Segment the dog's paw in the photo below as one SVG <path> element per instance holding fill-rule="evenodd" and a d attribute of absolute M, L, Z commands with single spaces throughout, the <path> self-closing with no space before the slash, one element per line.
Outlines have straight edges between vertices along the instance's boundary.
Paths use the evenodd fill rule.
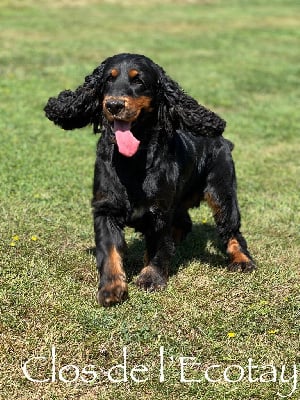
<path fill-rule="evenodd" d="M 167 278 L 160 269 L 154 266 L 149 265 L 143 268 L 137 279 L 136 284 L 140 289 L 143 289 L 150 292 L 165 289 L 167 285 Z"/>
<path fill-rule="evenodd" d="M 233 272 L 242 272 L 247 273 L 252 272 L 257 268 L 254 262 L 250 260 L 246 262 L 232 262 L 228 267 L 228 271 Z"/>
<path fill-rule="evenodd" d="M 100 306 L 108 307 L 120 303 L 124 302 L 128 297 L 128 285 L 124 280 L 120 279 L 116 279 L 101 285 L 101 283 L 97 295 L 97 300 Z"/>

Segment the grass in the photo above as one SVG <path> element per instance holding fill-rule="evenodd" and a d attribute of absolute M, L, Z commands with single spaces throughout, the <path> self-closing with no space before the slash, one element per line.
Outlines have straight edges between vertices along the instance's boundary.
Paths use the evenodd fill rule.
<path fill-rule="evenodd" d="M 297 0 L 251 1 L 236 0 L 178 1 L 107 1 L 65 1 L 1 0 L 0 5 L 1 38 L 0 59 L 1 200 L 0 339 L 0 399 L 42 400 L 73 399 L 223 399 L 238 400 L 279 399 L 279 393 L 295 399 L 299 398 L 299 383 L 292 376 L 293 364 L 300 370 L 299 335 L 300 298 L 299 293 L 300 242 L 299 237 L 299 91 L 299 6 Z M 67 133 L 53 126 L 44 118 L 42 109 L 48 98 L 65 88 L 75 88 L 105 57 L 122 51 L 145 53 L 160 64 L 193 96 L 222 115 L 228 122 L 226 136 L 235 143 L 234 157 L 238 176 L 240 206 L 243 218 L 243 231 L 260 269 L 252 275 L 228 274 L 224 268 L 226 260 L 218 248 L 212 218 L 206 206 L 193 211 L 194 231 L 178 250 L 172 265 L 172 274 L 167 291 L 154 294 L 142 293 L 130 282 L 130 301 L 108 310 L 98 307 L 95 300 L 96 278 L 95 261 L 91 250 L 94 246 L 90 206 L 91 188 L 96 139 L 89 129 Z M 126 230 L 129 249 L 126 261 L 133 278 L 141 262 L 144 244 L 136 233 Z M 56 350 L 56 382 L 34 383 L 25 378 L 21 366 L 32 357 L 45 356 L 28 366 L 35 379 L 52 378 L 51 349 L 54 345 Z M 127 347 L 127 382 L 114 383 L 108 379 L 108 368 L 123 363 L 123 347 Z M 81 369 L 78 382 L 67 383 L 59 379 L 59 370 L 70 363 Z M 202 381 L 189 383 L 180 382 L 180 357 L 196 357 L 197 365 L 184 368 L 185 378 Z M 239 370 L 235 367 L 227 371 L 232 384 L 224 379 L 223 371 L 232 365 L 238 365 L 245 370 L 245 377 L 238 382 Z M 94 363 L 97 380 L 89 383 L 82 382 L 95 375 L 84 374 L 83 367 Z M 255 382 L 249 382 L 249 357 L 261 368 L 253 371 Z M 221 366 L 211 371 L 211 377 L 219 382 L 209 382 L 204 375 L 206 368 L 217 364 Z M 161 375 L 160 348 L 164 349 L 164 382 L 158 382 Z M 61 377 L 72 381 L 77 371 L 62 370 Z M 289 382 L 280 382 L 281 365 L 287 365 L 285 377 Z M 122 379 L 122 368 L 116 368 L 114 378 Z M 276 366 L 276 378 L 270 365 Z"/>

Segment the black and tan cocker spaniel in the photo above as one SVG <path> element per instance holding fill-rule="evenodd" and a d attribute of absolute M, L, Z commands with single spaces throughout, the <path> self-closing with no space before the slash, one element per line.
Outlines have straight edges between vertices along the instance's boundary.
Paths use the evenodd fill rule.
<path fill-rule="evenodd" d="M 168 268 L 176 244 L 183 240 L 191 230 L 192 224 L 188 211 L 191 207 L 198 207 L 202 200 L 206 200 L 212 209 L 217 228 L 230 260 L 229 270 L 252 271 L 255 265 L 248 251 L 246 242 L 240 231 L 240 214 L 237 201 L 235 171 L 231 153 L 233 145 L 222 136 L 225 126 L 225 121 L 186 94 L 177 83 L 168 77 L 162 68 L 143 55 L 129 54 L 118 54 L 103 61 L 75 91 L 64 90 L 55 98 L 50 98 L 45 108 L 46 117 L 64 129 L 69 130 L 93 124 L 95 132 L 102 132 L 97 148 L 95 167 L 92 204 L 93 208 L 97 266 L 100 277 L 97 299 L 100 304 L 107 306 L 124 301 L 128 296 L 128 287 L 122 261 L 126 246 L 123 230 L 124 226 L 131 226 L 144 235 L 146 244 L 144 265 L 136 281 L 138 287 L 151 291 L 162 289 L 167 286 Z"/>

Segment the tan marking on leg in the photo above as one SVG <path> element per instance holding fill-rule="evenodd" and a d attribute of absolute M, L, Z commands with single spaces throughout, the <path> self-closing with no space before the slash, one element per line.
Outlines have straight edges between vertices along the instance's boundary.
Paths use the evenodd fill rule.
<path fill-rule="evenodd" d="M 97 297 L 100 304 L 106 307 L 124 301 L 128 296 L 128 286 L 126 282 L 126 276 L 123 267 L 122 262 L 122 258 L 120 254 L 114 246 L 113 246 L 110 252 L 106 263 L 104 267 L 105 283 L 98 292 Z"/>
<path fill-rule="evenodd" d="M 237 240 L 238 239 L 233 238 L 229 240 L 227 247 L 227 253 L 229 254 L 232 263 L 238 263 L 236 264 L 245 263 L 251 261 L 241 250 L 240 246 Z"/>
<path fill-rule="evenodd" d="M 111 250 L 108 258 L 107 267 L 110 275 L 115 276 L 121 275 L 125 276 L 124 270 L 123 269 L 122 260 L 121 256 L 115 247 L 113 246 Z"/>

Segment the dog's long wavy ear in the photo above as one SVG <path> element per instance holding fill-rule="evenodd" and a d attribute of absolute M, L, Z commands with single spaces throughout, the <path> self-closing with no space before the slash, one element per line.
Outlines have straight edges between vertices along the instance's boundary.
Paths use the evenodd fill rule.
<path fill-rule="evenodd" d="M 85 82 L 74 91 L 69 90 L 65 90 L 60 93 L 57 98 L 53 97 L 49 99 L 44 109 L 47 118 L 66 130 L 70 130 L 83 127 L 89 124 L 94 124 L 94 132 L 98 132 L 98 127 L 101 122 L 102 115 L 101 98 L 103 83 L 103 72 L 107 60 L 104 60 L 93 72 L 93 73 L 85 78 Z"/>
<path fill-rule="evenodd" d="M 158 106 L 159 121 L 165 128 L 170 137 L 176 129 L 183 129 L 190 132 L 195 135 L 209 136 L 213 137 L 222 135 L 226 125 L 226 122 L 215 113 L 201 105 L 194 99 L 186 94 L 176 82 L 166 75 L 164 71 L 160 66 L 156 65 L 159 71 L 159 96 L 160 102 Z"/>

